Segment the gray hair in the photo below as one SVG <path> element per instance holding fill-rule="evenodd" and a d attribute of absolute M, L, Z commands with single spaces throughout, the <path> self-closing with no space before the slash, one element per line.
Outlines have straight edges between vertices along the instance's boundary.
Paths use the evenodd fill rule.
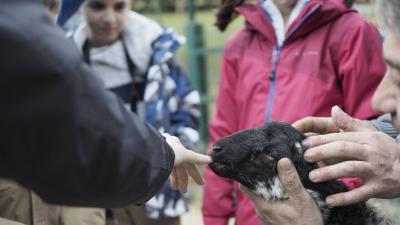
<path fill-rule="evenodd" d="M 396 34 L 400 37 L 400 1 L 398 0 L 377 0 L 378 12 L 381 19 L 385 26 L 389 29 L 394 30 Z"/>

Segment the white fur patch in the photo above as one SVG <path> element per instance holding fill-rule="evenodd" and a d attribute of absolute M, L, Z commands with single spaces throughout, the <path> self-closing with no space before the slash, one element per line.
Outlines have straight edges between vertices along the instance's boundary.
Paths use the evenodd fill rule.
<path fill-rule="evenodd" d="M 289 197 L 283 188 L 283 187 L 278 177 L 274 177 L 270 182 L 270 186 L 268 189 L 264 183 L 260 183 L 256 184 L 255 191 L 256 194 L 264 198 L 264 199 L 271 200 L 282 199 L 286 199 Z"/>
<path fill-rule="evenodd" d="M 296 141 L 295 146 L 297 150 L 300 154 L 303 154 L 303 148 L 299 142 L 297 142 Z"/>

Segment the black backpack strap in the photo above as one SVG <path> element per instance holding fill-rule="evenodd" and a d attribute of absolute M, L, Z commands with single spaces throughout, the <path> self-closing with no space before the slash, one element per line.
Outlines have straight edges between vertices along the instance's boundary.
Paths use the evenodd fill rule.
<path fill-rule="evenodd" d="M 138 75 L 137 69 L 135 65 L 130 57 L 126 47 L 126 45 L 123 39 L 121 38 L 122 43 L 128 66 L 129 74 L 131 75 L 133 86 L 132 84 L 131 99 L 131 110 L 134 112 L 138 111 L 137 110 L 137 102 L 143 100 L 144 94 L 144 89 L 145 77 L 143 76 Z M 83 56 L 83 60 L 90 65 L 91 64 L 90 53 L 90 44 L 88 40 L 84 43 L 82 51 Z"/>
<path fill-rule="evenodd" d="M 82 51 L 83 59 L 86 63 L 90 65 L 91 64 L 90 57 L 90 45 L 88 40 L 86 40 L 83 46 Z"/>
<path fill-rule="evenodd" d="M 137 71 L 138 71 L 137 68 L 133 62 L 128 52 L 125 41 L 121 38 L 123 46 L 127 61 L 128 65 L 128 69 L 130 74 L 132 78 L 133 84 L 132 92 L 131 109 L 132 111 L 137 112 L 137 103 L 142 100 L 143 100 L 144 96 L 145 78 L 145 76 L 143 76 L 139 75 Z"/>

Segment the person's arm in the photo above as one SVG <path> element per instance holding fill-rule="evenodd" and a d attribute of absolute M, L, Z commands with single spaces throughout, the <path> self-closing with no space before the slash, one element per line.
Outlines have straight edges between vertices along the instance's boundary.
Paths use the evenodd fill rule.
<path fill-rule="evenodd" d="M 211 147 L 214 142 L 219 139 L 232 133 L 237 130 L 237 124 L 236 105 L 234 95 L 237 83 L 235 64 L 229 60 L 224 56 L 222 63 L 222 68 L 220 81 L 219 94 L 217 101 L 216 113 L 210 125 L 209 129 L 211 141 L 209 146 Z M 202 205 L 202 212 L 205 225 L 227 225 L 230 218 L 234 216 L 235 210 L 233 193 L 234 189 L 234 181 L 230 179 L 226 179 L 218 176 L 207 166 L 205 169 L 205 180 L 204 193 Z"/>
<path fill-rule="evenodd" d="M 252 191 L 241 185 L 241 189 L 249 198 L 254 204 L 256 209 L 257 215 L 265 224 L 272 225 L 283 225 L 281 224 L 290 225 L 323 225 L 324 223 L 321 213 L 315 202 L 303 186 L 296 170 L 294 166 L 289 159 L 283 158 L 278 163 L 278 172 L 279 178 L 285 190 L 289 197 L 288 199 L 276 201 L 272 200 L 266 200 L 258 196 Z"/>
<path fill-rule="evenodd" d="M 167 179 L 174 165 L 174 152 L 159 133 L 139 120 L 135 115 L 127 111 L 117 97 L 105 90 L 101 82 L 92 75 L 90 70 L 82 61 L 79 53 L 73 43 L 64 38 L 64 34 L 53 26 L 40 2 L 24 0 L 20 1 L 5 0 L 0 8 L 0 72 L 2 76 L 0 84 L 0 101 L 2 105 L 0 112 L 0 176 L 12 178 L 41 195 L 47 202 L 60 204 L 105 207 L 116 207 L 136 203 L 143 203 L 155 194 Z M 175 167 L 184 164 L 186 158 L 178 155 L 180 160 L 175 159 Z"/>
<path fill-rule="evenodd" d="M 378 31 L 372 24 L 363 19 L 353 16 L 354 20 L 349 27 L 345 27 L 346 34 L 341 41 L 338 69 L 339 76 L 343 97 L 343 110 L 348 113 L 352 117 L 365 120 L 374 118 L 379 115 L 372 110 L 371 102 L 372 96 L 385 73 L 386 69 L 382 55 L 382 40 Z"/>

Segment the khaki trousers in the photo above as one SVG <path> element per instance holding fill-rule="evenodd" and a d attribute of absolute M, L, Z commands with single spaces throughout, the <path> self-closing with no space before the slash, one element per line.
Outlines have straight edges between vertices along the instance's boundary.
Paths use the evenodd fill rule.
<path fill-rule="evenodd" d="M 26 225 L 24 224 L 12 221 L 6 219 L 0 218 L 0 225 Z"/>
<path fill-rule="evenodd" d="M 28 225 L 105 225 L 105 209 L 70 207 L 51 205 L 42 201 L 40 197 L 31 191 L 27 190 L 11 180 L 0 179 L 0 217 Z"/>
<path fill-rule="evenodd" d="M 172 218 L 161 218 L 157 220 L 149 219 L 146 214 L 144 206 L 130 206 L 125 208 L 119 209 L 114 209 L 113 212 L 116 222 L 110 221 L 107 222 L 107 225 L 179 225 L 181 224 L 180 219 L 180 217 Z"/>

